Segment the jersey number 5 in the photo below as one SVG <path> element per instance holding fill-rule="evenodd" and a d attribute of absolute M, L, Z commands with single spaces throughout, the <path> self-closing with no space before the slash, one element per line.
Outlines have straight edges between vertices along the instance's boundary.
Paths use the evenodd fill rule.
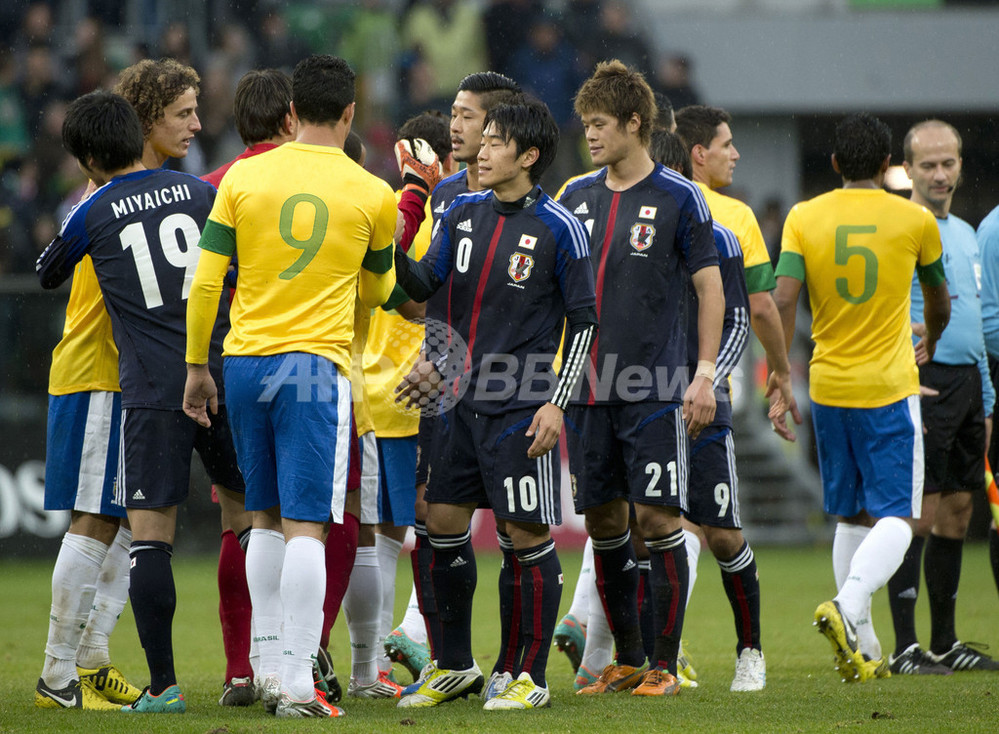
<path fill-rule="evenodd" d="M 864 266 L 863 283 L 863 291 L 858 295 L 853 295 L 850 290 L 848 278 L 843 277 L 837 278 L 835 282 L 837 292 L 845 301 L 858 306 L 873 297 L 877 287 L 878 269 L 878 260 L 876 254 L 870 249 L 861 245 L 850 245 L 848 241 L 851 234 L 874 234 L 878 228 L 874 225 L 842 225 L 836 228 L 835 241 L 835 264 L 839 266 L 845 266 L 851 257 L 858 256 L 862 258 Z"/>

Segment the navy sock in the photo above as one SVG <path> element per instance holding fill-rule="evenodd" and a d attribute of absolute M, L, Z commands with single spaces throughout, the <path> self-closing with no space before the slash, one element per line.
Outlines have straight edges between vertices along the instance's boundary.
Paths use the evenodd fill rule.
<path fill-rule="evenodd" d="M 441 630 L 440 650 L 438 665 L 442 669 L 461 670 L 470 668 L 474 662 L 471 650 L 472 601 L 477 582 L 477 572 L 474 554 L 471 543 L 471 530 L 458 535 L 429 535 L 433 550 L 431 570 Z"/>
<path fill-rule="evenodd" d="M 918 643 L 916 628 L 916 605 L 920 588 L 920 579 L 922 571 L 922 561 L 925 538 L 914 535 L 901 564 L 892 577 L 888 580 L 887 588 L 895 636 L 894 655 L 899 655 L 912 645 Z"/>
<path fill-rule="evenodd" d="M 171 565 L 172 546 L 164 542 L 133 540 L 130 547 L 131 564 L 129 594 L 139 638 L 145 653 L 150 674 L 150 694 L 155 696 L 176 683 L 172 642 L 172 623 L 176 607 L 176 594 Z"/>
<path fill-rule="evenodd" d="M 649 583 L 650 562 L 646 560 L 639 560 L 639 585 L 638 598 L 639 618 L 643 645 L 646 657 L 650 660 L 654 658 L 655 642 L 655 629 L 653 617 L 653 606 Z"/>
<path fill-rule="evenodd" d="M 646 545 L 650 552 L 650 588 L 653 602 L 654 624 L 657 631 L 654 659 L 650 660 L 650 665 L 665 670 L 676 676 L 677 670 L 677 658 L 681 639 L 689 578 L 689 570 L 683 533 L 680 528 L 661 538 L 646 538 Z"/>
<path fill-rule="evenodd" d="M 563 582 L 561 565 L 556 552 L 554 540 L 550 538 L 543 543 L 533 547 L 516 551 L 516 556 L 520 567 L 521 611 L 520 620 L 523 642 L 523 652 L 517 673 L 527 671 L 537 686 L 547 687 L 545 674 L 555 626 L 557 621 Z"/>
<path fill-rule="evenodd" d="M 938 655 L 948 651 L 957 640 L 955 629 L 955 609 L 961 569 L 961 559 L 963 547 L 963 540 L 945 538 L 931 534 L 927 540 L 924 558 L 924 567 L 931 620 L 931 651 Z"/>
<path fill-rule="evenodd" d="M 415 537 L 415 542 L 411 557 L 413 576 L 416 586 L 418 604 L 427 629 L 431 659 L 436 659 L 440 646 L 440 625 L 430 569 L 433 555 L 425 524 L 418 520 L 414 525 Z"/>
<path fill-rule="evenodd" d="M 497 536 L 502 556 L 502 563 L 498 579 L 500 623 L 500 649 L 493 669 L 494 673 L 508 672 L 513 673 L 521 656 L 523 645 L 521 629 L 521 609 L 522 599 L 520 570 L 520 564 L 514 551 L 513 544 L 509 536 L 497 530 Z"/>
<path fill-rule="evenodd" d="M 736 655 L 746 648 L 761 649 L 760 640 L 760 587 L 755 556 L 746 541 L 734 557 L 725 561 L 718 560 L 723 584 L 733 612 L 737 637 Z"/>
<path fill-rule="evenodd" d="M 593 538 L 594 566 L 597 588 L 606 613 L 617 651 L 617 663 L 622 665 L 641 666 L 645 659 L 639 620 L 637 601 L 639 574 L 637 561 L 630 537 L 630 530 L 622 535 L 604 539 Z"/>

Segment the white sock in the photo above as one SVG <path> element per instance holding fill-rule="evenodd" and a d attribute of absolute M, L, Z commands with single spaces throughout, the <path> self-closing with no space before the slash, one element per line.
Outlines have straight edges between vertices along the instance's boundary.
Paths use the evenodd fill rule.
<path fill-rule="evenodd" d="M 589 578 L 588 591 L 589 606 L 587 612 L 587 634 L 581 666 L 585 668 L 593 674 L 599 676 L 603 669 L 612 662 L 614 641 L 595 581 L 595 574 L 591 573 Z"/>
<path fill-rule="evenodd" d="M 420 611 L 417 593 L 414 582 L 411 588 L 411 594 L 406 611 L 405 615 L 400 625 L 401 629 L 415 642 L 425 645 L 427 644 L 427 637 L 426 624 L 423 616 Z"/>
<path fill-rule="evenodd" d="M 103 561 L 97 581 L 96 591 L 86 628 L 77 649 L 77 666 L 88 669 L 96 669 L 110 664 L 109 639 L 127 602 L 130 577 L 130 566 L 129 553 L 132 536 L 131 530 L 121 526 Z"/>
<path fill-rule="evenodd" d="M 853 621 L 863 618 L 866 610 L 870 604 L 873 593 L 885 585 L 901 564 L 912 538 L 911 526 L 904 520 L 896 517 L 888 517 L 877 521 L 854 554 L 847 577 L 835 599 L 849 619 Z"/>
<path fill-rule="evenodd" d="M 98 576 L 109 547 L 99 541 L 82 535 L 65 533 L 52 574 L 52 597 L 49 626 L 42 677 L 46 685 L 55 689 L 65 688 L 76 677 L 76 651 L 92 606 Z"/>
<path fill-rule="evenodd" d="M 381 578 L 378 566 L 378 555 L 375 547 L 358 547 L 348 587 L 342 603 L 351 642 L 352 658 L 351 676 L 361 685 L 371 684 L 377 679 L 378 671 L 376 660 L 380 644 L 379 636 L 381 593 Z"/>
<path fill-rule="evenodd" d="M 383 641 L 394 628 L 393 624 L 396 574 L 399 556 L 402 550 L 403 543 L 379 534 L 375 538 L 375 545 L 381 580 L 381 602 L 379 628 L 379 652 L 377 657 L 379 670 L 388 670 L 392 669 L 392 663 L 384 652 Z"/>
<path fill-rule="evenodd" d="M 278 675 L 281 665 L 284 647 L 282 641 L 283 608 L 281 594 L 282 572 L 286 550 L 283 533 L 267 529 L 252 529 L 246 553 L 246 573 L 252 608 L 252 622 L 253 632 L 251 644 L 256 643 L 259 653 L 258 676 L 262 678 L 271 675 Z"/>
<path fill-rule="evenodd" d="M 688 560 L 689 570 L 689 583 L 686 604 L 688 605 L 692 594 L 697 576 L 697 568 L 699 557 L 701 550 L 701 540 L 697 534 L 685 528 L 683 531 Z"/>
<path fill-rule="evenodd" d="M 570 607 L 567 613 L 572 615 L 583 625 L 587 624 L 589 609 L 589 592 L 593 585 L 593 555 L 592 540 L 587 536 L 584 548 L 582 563 Z"/>
<path fill-rule="evenodd" d="M 283 608 L 283 654 L 280 671 L 282 690 L 294 700 L 307 701 L 314 697 L 313 659 L 317 652 L 322 631 L 323 609 L 326 587 L 325 545 L 322 541 L 313 537 L 299 536 L 288 541 L 285 548 L 284 563 L 281 573 L 280 591 Z"/>
<path fill-rule="evenodd" d="M 865 526 L 841 522 L 837 522 L 835 530 L 832 553 L 833 568 L 837 591 L 842 587 L 847 578 L 853 557 L 857 549 L 870 532 L 871 528 Z"/>

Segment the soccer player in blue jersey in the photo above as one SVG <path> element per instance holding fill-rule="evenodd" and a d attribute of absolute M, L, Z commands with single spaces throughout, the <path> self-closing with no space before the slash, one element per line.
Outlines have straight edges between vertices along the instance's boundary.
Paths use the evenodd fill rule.
<path fill-rule="evenodd" d="M 199 257 L 195 245 L 215 195 L 214 187 L 188 175 L 164 170 L 149 171 L 142 165 L 143 133 L 137 114 L 125 98 L 106 92 L 94 92 L 76 100 L 68 110 L 63 129 L 64 144 L 99 189 L 70 213 L 57 237 L 41 255 L 36 266 L 43 287 L 53 288 L 66 279 L 82 256 L 90 254 L 105 298 L 119 352 L 122 393 L 122 443 L 116 499 L 126 507 L 132 528 L 130 594 L 138 631 L 150 670 L 150 685 L 126 712 L 182 713 L 186 707 L 174 673 L 171 626 L 176 603 L 171 564 L 177 506 L 188 494 L 191 450 L 198 450 L 213 481 L 234 491 L 244 488 L 224 413 L 218 415 L 210 428 L 195 427 L 182 413 L 186 296 Z M 221 329 L 216 329 L 213 353 L 216 379 L 221 375 Z M 224 326 L 225 304 L 220 308 L 217 326 Z"/>
<path fill-rule="evenodd" d="M 485 115 L 495 106 L 521 100 L 520 86 L 507 76 L 492 71 L 470 73 L 459 84 L 451 110 L 450 123 L 452 158 L 456 164 L 465 163 L 465 168 L 446 177 L 435 188 L 429 200 L 435 223 L 458 195 L 485 188 L 479 183 L 477 157 L 479 153 Z M 440 627 L 430 574 L 431 549 L 426 531 L 426 505 L 423 498 L 429 473 L 429 446 L 434 424 L 433 411 L 425 411 L 421 416 L 418 435 L 417 500 L 415 519 L 414 577 L 416 581 L 420 608 L 427 626 L 431 657 L 435 655 L 439 645 Z M 516 562 L 512 545 L 504 532 L 498 530 L 499 544 L 504 556 L 499 579 L 501 607 L 513 609 L 516 580 Z M 501 615 L 501 650 L 492 674 L 499 680 L 517 655 L 518 643 L 517 622 L 512 613 Z M 447 291 L 441 290 L 427 300 L 425 314 L 431 338 L 438 334 L 435 325 L 446 323 Z M 433 364 L 421 359 L 407 379 L 410 386 L 437 379 Z"/>
<path fill-rule="evenodd" d="M 469 524 L 474 509 L 482 502 L 490 506 L 511 540 L 521 571 L 520 631 L 524 646 L 512 673 L 517 677 L 484 704 L 487 710 L 538 708 L 550 704 L 545 669 L 561 593 L 561 569 L 548 526 L 561 522 L 558 492 L 558 466 L 549 455 L 561 432 L 562 416 L 596 327 L 592 278 L 585 229 L 536 185 L 554 157 L 559 133 L 547 107 L 539 102 L 498 106 L 487 112 L 478 161 L 479 184 L 492 190 L 458 196 L 438 222 L 430 251 L 419 263 L 411 263 L 400 252 L 395 255 L 400 285 L 416 300 L 424 300 L 440 289 L 449 293 L 446 314 L 449 331 L 467 345 L 463 350 L 445 350 L 443 375 L 457 375 L 446 387 L 458 397 L 453 409 L 438 415 L 431 447 L 427 526 L 433 551 L 433 583 L 442 630 L 437 660 L 403 694 L 399 706 L 431 706 L 481 690 L 484 680 L 471 652 L 471 615 L 476 576 Z M 566 358 L 557 379 L 551 367 L 562 319 L 567 320 Z"/>
<path fill-rule="evenodd" d="M 654 94 L 640 74 L 616 60 L 599 64 L 593 76 L 583 84 L 575 99 L 593 162 L 602 169 L 567 183 L 559 201 L 589 228 L 601 333 L 592 346 L 586 386 L 573 400 L 566 418 L 576 509 L 584 514 L 593 545 L 597 586 L 607 611 L 618 654 L 616 664 L 607 666 L 596 681 L 578 691 L 587 694 L 633 689 L 634 695 L 673 695 L 680 689 L 675 677 L 687 582 L 687 563 L 680 513 L 687 509 L 688 433 L 695 440 L 716 413 L 713 385 L 724 316 L 724 296 L 708 208 L 696 186 L 649 158 L 648 146 L 656 117 Z M 647 671 L 637 608 L 638 567 L 629 532 L 629 500 L 634 503 L 637 520 L 650 554 L 650 584 L 656 637 L 654 658 Z M 690 282 L 698 298 L 697 366 L 693 381 L 688 384 L 687 315 Z"/>
<path fill-rule="evenodd" d="M 930 361 L 920 366 L 920 384 L 937 392 L 920 397 L 924 425 L 925 475 L 921 513 L 905 558 L 887 585 L 897 643 L 889 661 L 892 674 L 945 674 L 951 670 L 999 670 L 999 662 L 959 641 L 955 631 L 955 610 L 964 539 L 971 519 L 973 494 L 981 491 L 995 395 L 990 377 L 983 333 L 981 298 L 981 262 L 976 234 L 970 225 L 950 212 L 954 193 L 961 179 L 962 141 L 957 129 L 942 120 L 928 120 L 911 127 L 903 141 L 904 167 L 912 181 L 911 200 L 933 212 L 941 235 L 944 269 L 951 298 L 951 319 Z M 916 633 L 915 616 L 921 565 L 924 565 L 931 620 L 931 643 L 928 652 L 920 647 Z M 911 295 L 911 319 L 914 324 L 923 324 L 923 292 L 914 276 Z M 921 338 L 924 328 L 917 329 L 915 339 Z"/>

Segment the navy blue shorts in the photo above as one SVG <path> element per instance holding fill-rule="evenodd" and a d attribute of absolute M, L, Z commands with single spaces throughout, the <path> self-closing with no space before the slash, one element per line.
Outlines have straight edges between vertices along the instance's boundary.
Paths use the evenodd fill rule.
<path fill-rule="evenodd" d="M 556 449 L 537 459 L 528 458 L 527 451 L 535 439 L 525 435 L 538 408 L 519 409 L 497 416 L 478 415 L 460 401 L 455 408 L 436 418 L 432 453 L 430 460 L 431 471 L 426 496 L 427 502 L 449 504 L 477 503 L 492 508 L 495 517 L 526 523 L 557 525 L 561 523 L 560 488 L 560 460 Z"/>
<path fill-rule="evenodd" d="M 165 410 L 145 408 L 130 408 L 122 410 L 121 451 L 116 501 L 128 508 L 151 509 L 174 506 L 184 501 L 188 495 L 192 451 L 197 451 L 213 485 L 219 485 L 236 492 L 245 492 L 245 485 L 238 467 L 225 405 L 220 405 L 217 415 L 209 414 L 212 428 L 203 428 L 180 410 Z"/>
<path fill-rule="evenodd" d="M 931 362 L 920 367 L 920 384 L 939 390 L 938 396 L 923 396 L 920 401 L 923 424 L 926 430 L 924 436 L 925 464 L 925 493 L 937 493 L 943 491 L 980 491 L 984 474 L 985 413 L 982 402 L 982 381 L 977 365 L 945 365 Z"/>
<path fill-rule="evenodd" d="M 741 528 L 738 495 L 738 483 L 733 436 L 730 428 L 709 426 L 692 443 L 690 454 L 690 464 L 687 518 L 696 524 L 725 528 Z"/>
<path fill-rule="evenodd" d="M 641 504 L 674 507 L 687 511 L 688 440 L 680 403 L 645 402 L 586 406 L 571 405 L 566 415 L 566 434 L 568 438 L 569 460 L 575 509 L 577 513 L 622 498 Z"/>

